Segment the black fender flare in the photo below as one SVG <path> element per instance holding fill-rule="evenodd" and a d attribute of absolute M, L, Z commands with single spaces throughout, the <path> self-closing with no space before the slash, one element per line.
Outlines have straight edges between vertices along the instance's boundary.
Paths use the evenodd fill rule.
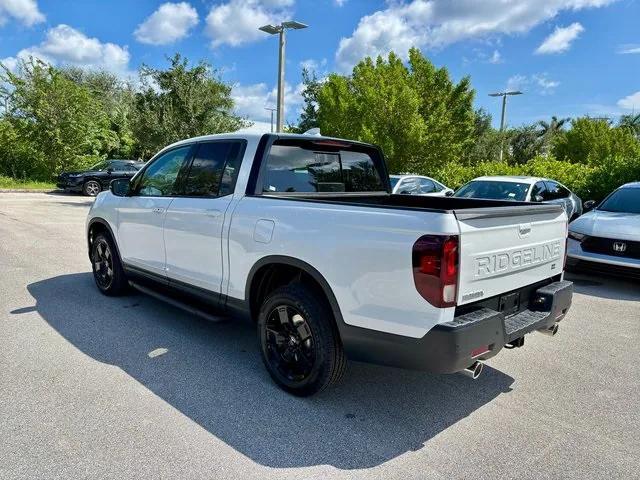
<path fill-rule="evenodd" d="M 115 246 L 118 257 L 122 259 L 119 251 L 119 247 L 116 238 L 110 225 L 108 221 L 100 217 L 93 217 L 89 222 L 87 226 L 86 236 L 87 242 L 88 254 L 90 258 L 91 254 L 91 241 L 89 233 L 94 225 L 98 224 L 106 228 L 110 235 L 112 239 Z"/>
<path fill-rule="evenodd" d="M 253 281 L 256 274 L 261 268 L 271 264 L 283 264 L 298 268 L 306 273 L 310 276 L 319 284 L 325 295 L 329 303 L 339 331 L 342 332 L 345 325 L 337 300 L 329 284 L 322 274 L 314 267 L 308 263 L 295 257 L 280 255 L 269 255 L 258 260 L 252 267 L 247 277 L 245 288 L 245 301 L 248 306 L 252 298 L 250 298 Z"/>

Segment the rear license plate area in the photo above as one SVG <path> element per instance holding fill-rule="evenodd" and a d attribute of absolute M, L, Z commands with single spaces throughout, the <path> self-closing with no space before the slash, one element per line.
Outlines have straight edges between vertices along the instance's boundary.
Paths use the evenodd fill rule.
<path fill-rule="evenodd" d="M 499 300 L 499 310 L 503 315 L 507 316 L 515 314 L 520 311 L 520 292 L 516 292 L 510 294 L 501 296 Z"/>

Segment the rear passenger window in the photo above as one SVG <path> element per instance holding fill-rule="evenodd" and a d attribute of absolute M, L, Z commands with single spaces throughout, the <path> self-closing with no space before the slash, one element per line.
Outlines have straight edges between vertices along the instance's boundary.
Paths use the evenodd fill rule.
<path fill-rule="evenodd" d="M 378 152 L 370 147 L 326 141 L 310 141 L 282 140 L 271 147 L 266 163 L 263 179 L 263 192 L 307 193 L 322 192 L 363 192 L 386 191 L 374 159 Z"/>
<path fill-rule="evenodd" d="M 227 142 L 226 141 L 202 143 L 199 145 L 185 180 L 184 194 L 188 196 L 211 196 L 226 195 L 232 193 L 237 175 L 244 143 L 236 141 Z"/>
<path fill-rule="evenodd" d="M 420 192 L 421 194 L 432 193 L 436 191 L 436 187 L 433 181 L 432 181 L 428 179 L 420 179 Z"/>
<path fill-rule="evenodd" d="M 548 181 L 546 183 L 548 190 L 548 199 L 553 200 L 565 198 L 569 197 L 570 193 L 569 190 L 564 187 L 556 182 Z"/>

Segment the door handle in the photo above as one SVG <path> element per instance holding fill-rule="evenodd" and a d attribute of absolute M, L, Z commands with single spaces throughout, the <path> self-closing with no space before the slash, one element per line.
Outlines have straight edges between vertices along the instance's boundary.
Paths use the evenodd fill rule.
<path fill-rule="evenodd" d="M 222 213 L 222 211 L 218 209 L 207 209 L 206 211 L 206 215 L 210 217 L 217 217 L 221 215 Z"/>
<path fill-rule="evenodd" d="M 156 207 L 152 209 L 153 213 L 160 214 L 162 214 L 164 212 L 164 208 L 160 207 Z"/>

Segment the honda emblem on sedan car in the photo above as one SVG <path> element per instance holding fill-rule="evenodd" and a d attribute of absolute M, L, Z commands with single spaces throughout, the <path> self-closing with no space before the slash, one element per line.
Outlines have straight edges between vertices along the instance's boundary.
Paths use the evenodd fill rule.
<path fill-rule="evenodd" d="M 613 247 L 614 252 L 623 253 L 626 251 L 627 247 L 626 243 L 622 242 L 614 242 Z"/>

